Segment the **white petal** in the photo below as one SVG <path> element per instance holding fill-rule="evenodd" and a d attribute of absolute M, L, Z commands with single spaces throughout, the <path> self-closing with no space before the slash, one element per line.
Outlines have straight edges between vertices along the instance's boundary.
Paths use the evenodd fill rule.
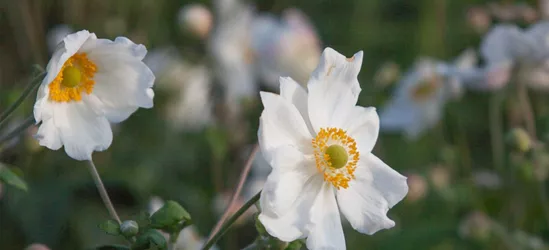
<path fill-rule="evenodd" d="M 52 104 L 53 112 L 53 119 L 61 140 L 65 148 L 66 153 L 71 157 L 77 160 L 90 160 L 93 151 L 102 151 L 107 149 L 110 145 L 112 141 L 112 131 L 110 125 L 105 117 L 97 115 L 96 111 L 87 102 L 87 96 L 83 96 L 83 102 L 59 103 Z"/>
<path fill-rule="evenodd" d="M 342 55 L 330 48 L 326 48 L 323 53 L 319 64 L 308 83 L 308 94 L 309 92 L 308 102 L 309 116 L 314 130 L 318 132 L 320 128 L 333 127 L 341 127 L 352 108 L 356 105 L 360 91 L 361 91 L 357 78 L 362 62 L 362 52 L 356 53 L 351 59 L 347 59 Z"/>
<path fill-rule="evenodd" d="M 306 244 L 308 249 L 316 250 L 325 249 L 346 249 L 346 245 L 339 212 L 334 192 L 333 186 L 329 182 L 324 182 L 322 188 L 314 202 L 313 206 L 310 212 L 311 219 L 311 223 L 309 226 L 309 235 Z"/>
<path fill-rule="evenodd" d="M 321 189 L 321 186 L 324 182 L 321 176 L 310 180 L 300 193 L 297 199 L 287 213 L 281 216 L 277 216 L 273 212 L 269 210 L 270 206 L 265 206 L 271 198 L 268 193 L 262 193 L 261 196 L 260 202 L 262 209 L 259 219 L 269 234 L 283 241 L 289 242 L 298 239 L 305 238 L 307 235 L 307 225 L 310 221 L 309 217 L 311 208 L 313 207 L 313 203 L 318 194 Z"/>
<path fill-rule="evenodd" d="M 258 133 L 258 138 L 264 158 L 272 165 L 272 155 L 275 149 L 281 146 L 288 145 L 292 145 L 296 147 L 304 153 L 308 153 L 312 152 L 312 147 L 311 143 L 312 137 L 308 130 L 304 120 L 295 106 L 280 96 L 271 93 L 261 92 L 261 98 L 265 108 L 260 117 L 260 127 Z"/>
<path fill-rule="evenodd" d="M 315 134 L 310 121 L 308 111 L 308 105 L 307 101 L 308 99 L 308 95 L 306 91 L 299 83 L 295 82 L 292 78 L 288 77 L 280 77 L 280 95 L 284 98 L 292 103 L 298 110 L 304 119 L 311 134 Z"/>
<path fill-rule="evenodd" d="M 373 234 L 379 230 L 393 227 L 395 225 L 393 221 L 387 217 L 387 211 L 404 198 L 408 191 L 408 187 L 406 182 L 406 178 L 388 166 L 372 154 L 369 155 L 361 155 L 361 159 L 355 173 L 356 179 L 350 182 L 349 188 L 337 190 L 337 198 L 340 210 L 351 224 L 353 228 L 362 233 L 369 234 Z"/>
<path fill-rule="evenodd" d="M 48 120 L 43 120 L 42 124 L 41 124 L 35 137 L 39 142 L 40 145 L 48 148 L 52 150 L 57 150 L 61 148 L 62 144 L 60 136 L 57 129 L 54 124 L 53 119 L 46 119 Z"/>
<path fill-rule="evenodd" d="M 366 107 L 355 106 L 347 119 L 347 124 L 343 127 L 352 138 L 354 138 L 357 143 L 358 149 L 360 153 L 365 152 L 371 152 L 378 138 L 380 121 L 375 108 L 371 107 Z"/>
<path fill-rule="evenodd" d="M 98 70 L 94 77 L 95 83 L 93 93 L 103 104 L 101 108 L 104 110 L 105 115 L 110 122 L 120 122 L 128 118 L 138 107 L 149 108 L 153 107 L 153 98 L 154 94 L 151 88 L 154 83 L 155 77 L 151 70 L 141 61 L 146 53 L 146 50 L 143 45 L 137 45 L 125 38 L 117 38 L 114 42 L 104 39 L 94 40 L 87 43 L 83 46 L 82 51 L 88 53 L 88 58 L 97 65 Z"/>
<path fill-rule="evenodd" d="M 525 35 L 526 33 L 514 25 L 504 24 L 506 25 L 499 25 L 492 29 L 484 38 L 480 50 L 488 65 L 503 63 L 508 63 L 520 59 L 525 59 L 530 60 L 537 56 L 536 54 L 540 52 L 536 52 L 537 43 L 533 37 Z"/>
<path fill-rule="evenodd" d="M 316 170 L 314 159 L 307 158 L 293 146 L 282 146 L 277 149 L 273 155 L 273 159 L 272 164 L 273 170 L 268 177 L 263 189 L 263 195 L 269 197 L 261 206 L 277 216 L 281 216 L 287 213 L 304 188 L 315 176 L 321 174 Z"/>
<path fill-rule="evenodd" d="M 85 30 L 83 30 L 69 35 L 64 38 L 62 43 L 59 43 L 46 68 L 47 75 L 43 80 L 37 94 L 37 99 L 34 108 L 34 114 L 36 122 L 38 123 L 44 119 L 50 119 L 47 117 L 51 117 L 51 113 L 47 114 L 43 114 L 43 112 L 49 112 L 49 110 L 43 106 L 47 105 L 47 97 L 50 90 L 46 87 L 55 79 L 65 62 L 79 50 L 86 41 L 96 39 L 96 35 Z"/>

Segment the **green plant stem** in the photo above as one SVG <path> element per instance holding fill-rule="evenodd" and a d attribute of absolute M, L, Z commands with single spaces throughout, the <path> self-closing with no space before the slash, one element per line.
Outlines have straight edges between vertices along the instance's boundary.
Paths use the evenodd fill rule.
<path fill-rule="evenodd" d="M 4 135 L 1 135 L 0 138 L 0 145 L 9 140 L 20 134 L 20 133 L 24 131 L 28 128 L 35 124 L 35 121 L 33 116 L 31 116 L 24 120 L 24 122 L 10 132 Z"/>
<path fill-rule="evenodd" d="M 211 248 L 228 230 L 237 219 L 252 206 L 258 201 L 260 197 L 261 191 L 260 191 L 249 200 L 225 222 L 217 233 L 213 235 L 211 239 L 207 241 L 202 249 L 203 250 L 207 250 Z"/>
<path fill-rule="evenodd" d="M 9 117 L 21 104 L 40 84 L 41 83 L 43 78 L 46 74 L 45 72 L 44 72 L 33 78 L 29 84 L 18 99 L 0 115 L 0 128 L 6 122 Z"/>
<path fill-rule="evenodd" d="M 504 147 L 503 134 L 501 110 L 502 98 L 503 93 L 499 92 L 495 92 L 490 99 L 489 118 L 490 130 L 491 140 L 492 154 L 494 166 L 494 169 L 501 172 L 504 162 Z"/>
<path fill-rule="evenodd" d="M 111 201 L 105 188 L 98 172 L 92 160 L 89 160 L 87 165 L 88 165 L 90 172 L 98 190 L 105 206 L 109 212 L 112 218 L 120 225 L 121 221 Z"/>

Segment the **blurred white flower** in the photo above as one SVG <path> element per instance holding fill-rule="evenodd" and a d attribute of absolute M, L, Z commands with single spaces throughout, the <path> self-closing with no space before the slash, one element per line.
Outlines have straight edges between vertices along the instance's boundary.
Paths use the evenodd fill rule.
<path fill-rule="evenodd" d="M 47 73 L 38 91 L 37 98 L 34 108 L 34 116 L 37 124 L 41 122 L 36 137 L 41 145 L 53 150 L 57 150 L 64 146 L 67 154 L 77 160 L 90 160 L 92 152 L 106 150 L 112 142 L 112 131 L 109 122 L 117 123 L 126 119 L 140 107 L 147 108 L 153 107 L 153 99 L 154 93 L 152 88 L 155 78 L 152 72 L 142 61 L 147 52 L 145 46 L 136 44 L 124 37 L 118 37 L 113 41 L 105 39 L 97 39 L 96 35 L 85 30 L 67 36 L 58 47 L 47 66 Z"/>
<path fill-rule="evenodd" d="M 195 226 L 191 225 L 184 228 L 180 233 L 174 247 L 174 250 L 200 250 L 205 243 L 205 239 L 200 236 Z M 148 206 L 148 211 L 151 215 L 164 206 L 164 201 L 159 197 L 153 196 L 150 200 Z M 169 239 L 169 235 L 162 232 L 167 241 Z M 217 250 L 219 248 L 214 245 L 211 249 Z"/>
<path fill-rule="evenodd" d="M 481 47 L 481 53 L 486 62 L 484 73 L 484 77 L 477 84 L 476 88 L 489 90 L 498 89 L 506 85 L 510 79 L 511 73 L 514 72 L 517 74 L 517 80 L 537 90 L 549 90 L 549 54 L 549 22 L 544 21 L 533 25 L 528 30 L 522 30 L 516 26 L 512 25 L 498 25 L 489 32 L 483 40 Z"/>
<path fill-rule="evenodd" d="M 388 104 L 382 110 L 380 116 L 382 130 L 390 132 L 395 131 L 403 131 L 409 139 L 415 139 L 424 131 L 435 126 L 441 118 L 444 106 L 448 100 L 460 97 L 463 91 L 464 82 L 471 80 L 469 75 L 476 73 L 475 67 L 476 61 L 476 55 L 472 50 L 467 50 L 451 64 L 448 64 L 427 58 L 421 58 L 415 65 L 402 79 L 398 84 L 397 88 Z"/>
<path fill-rule="evenodd" d="M 201 4 L 194 3 L 185 6 L 180 9 L 178 15 L 178 22 L 181 28 L 190 32 L 198 37 L 203 39 L 207 37 L 212 29 L 213 23 L 213 17 L 209 9 L 205 6 Z"/>
<path fill-rule="evenodd" d="M 501 188 L 503 183 L 501 178 L 497 173 L 497 172 L 489 170 L 478 170 L 474 172 L 473 171 L 472 177 L 474 184 L 479 187 L 496 190 L 497 189 Z"/>
<path fill-rule="evenodd" d="M 46 40 L 49 52 L 54 53 L 59 43 L 61 43 L 65 37 L 72 33 L 73 33 L 73 29 L 68 25 L 64 24 L 60 24 L 55 26 L 49 30 L 48 31 L 46 35 Z"/>
<path fill-rule="evenodd" d="M 165 112 L 166 119 L 174 130 L 195 130 L 200 129 L 212 123 L 213 119 L 212 108 L 212 102 L 210 93 L 212 85 L 211 73 L 208 68 L 201 64 L 192 64 L 183 60 L 178 54 L 176 48 L 161 48 L 153 50 L 145 59 L 145 62 L 153 71 L 157 77 L 158 87 L 173 95 L 168 97 L 167 108 Z"/>
<path fill-rule="evenodd" d="M 214 29 L 210 37 L 210 43 L 209 45 L 216 71 L 217 78 L 225 89 L 225 99 L 230 118 L 240 112 L 241 101 L 245 99 L 257 97 L 257 86 L 254 78 L 253 65 L 253 57 L 250 45 L 250 31 L 252 27 L 253 11 L 250 6 L 237 0 L 218 0 L 214 2 L 217 18 Z"/>
<path fill-rule="evenodd" d="M 280 78 L 280 95 L 262 92 L 261 98 L 265 108 L 261 116 L 258 136 L 263 156 L 273 169 L 269 176 L 262 192 L 260 201 L 262 210 L 259 218 L 269 234 L 287 242 L 308 237 L 306 244 L 309 249 L 345 249 L 345 242 L 340 215 L 340 211 L 355 229 L 362 233 L 372 234 L 380 230 L 393 227 L 396 223 L 387 217 L 386 212 L 397 203 L 404 198 L 408 190 L 405 177 L 396 172 L 371 153 L 378 136 L 379 122 L 375 109 L 356 106 L 361 89 L 357 79 L 362 63 L 362 52 L 357 53 L 349 59 L 328 47 L 323 52 L 318 66 L 313 73 L 307 85 L 307 90 L 290 78 Z"/>
<path fill-rule="evenodd" d="M 278 81 L 280 76 L 289 76 L 298 82 L 305 83 L 312 72 L 318 63 L 321 51 L 319 38 L 313 26 L 305 15 L 297 9 L 288 9 L 283 12 L 281 19 L 266 14 L 258 16 L 253 20 L 252 35 L 252 44 L 257 62 L 259 77 L 273 89 L 278 87 Z"/>

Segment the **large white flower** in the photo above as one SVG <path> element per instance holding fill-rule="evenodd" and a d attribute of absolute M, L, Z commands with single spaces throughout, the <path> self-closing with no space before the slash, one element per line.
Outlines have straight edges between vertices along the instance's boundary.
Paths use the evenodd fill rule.
<path fill-rule="evenodd" d="M 149 108 L 153 107 L 153 99 L 154 93 L 152 89 L 155 77 L 151 71 L 142 61 L 147 52 L 146 48 L 142 45 L 137 45 L 125 37 L 118 37 L 113 41 L 105 39 L 98 39 L 94 33 L 84 30 L 67 36 L 58 46 L 47 66 L 47 74 L 39 89 L 34 109 L 36 123 L 42 122 L 36 136 L 40 144 L 53 150 L 57 150 L 64 146 L 67 154 L 71 157 L 78 160 L 90 160 L 93 151 L 101 151 L 107 149 L 112 141 L 112 132 L 109 122 L 116 123 L 125 120 L 140 107 Z"/>
<path fill-rule="evenodd" d="M 280 95 L 262 92 L 261 97 L 265 109 L 261 115 L 258 136 L 262 153 L 273 169 L 266 182 L 260 199 L 262 211 L 259 218 L 270 234 L 286 242 L 307 237 L 307 247 L 311 249 L 346 249 L 340 215 L 340 211 L 355 229 L 362 233 L 372 234 L 380 230 L 393 227 L 395 223 L 386 216 L 387 211 L 402 199 L 408 191 L 405 177 L 396 172 L 371 153 L 377 139 L 379 128 L 379 120 L 374 108 L 365 108 L 356 105 L 361 90 L 357 78 L 362 62 L 362 52 L 356 53 L 350 60 L 328 47 L 322 54 L 320 62 L 309 81 L 306 90 L 290 78 L 281 78 L 280 87 Z"/>

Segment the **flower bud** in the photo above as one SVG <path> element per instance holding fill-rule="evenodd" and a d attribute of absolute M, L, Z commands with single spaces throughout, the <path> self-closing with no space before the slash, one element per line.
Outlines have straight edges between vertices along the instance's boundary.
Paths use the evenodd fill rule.
<path fill-rule="evenodd" d="M 532 141 L 530 137 L 526 131 L 524 129 L 520 128 L 513 128 L 507 135 L 506 142 L 516 150 L 520 152 L 525 153 L 529 151 L 532 147 Z"/>
<path fill-rule="evenodd" d="M 49 250 L 51 249 L 46 246 L 47 245 L 39 244 L 35 243 L 35 244 L 30 245 L 26 248 L 24 249 L 27 250 Z"/>
<path fill-rule="evenodd" d="M 132 220 L 127 220 L 122 223 L 120 227 L 121 234 L 127 237 L 131 237 L 137 235 L 138 231 L 139 233 L 139 228 L 138 223 Z"/>
<path fill-rule="evenodd" d="M 213 23 L 213 18 L 211 12 L 204 6 L 200 4 L 192 4 L 182 8 L 179 12 L 178 17 L 178 21 L 182 28 L 183 29 L 188 31 L 200 38 L 204 38 L 208 36 L 212 27 Z"/>
<path fill-rule="evenodd" d="M 484 213 L 479 211 L 475 211 L 470 214 L 464 219 L 460 225 L 459 229 L 459 233 L 462 237 L 466 238 L 470 238 L 483 241 L 488 239 L 491 233 L 492 227 L 492 223 L 489 217 Z"/>

